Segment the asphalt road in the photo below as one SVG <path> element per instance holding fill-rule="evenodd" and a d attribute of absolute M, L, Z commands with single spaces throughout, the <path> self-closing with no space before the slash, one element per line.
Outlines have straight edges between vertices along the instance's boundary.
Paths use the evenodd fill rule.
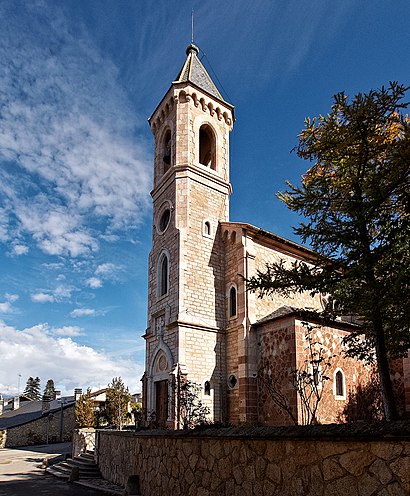
<path fill-rule="evenodd" d="M 59 455 L 70 452 L 70 447 L 69 443 L 62 443 L 53 445 L 31 446 L 26 448 L 14 449 L 0 449 L 0 496 L 27 496 L 33 494 L 36 496 L 90 496 L 103 494 L 102 492 L 62 481 L 46 473 L 40 466 L 45 458 L 51 459 Z"/>

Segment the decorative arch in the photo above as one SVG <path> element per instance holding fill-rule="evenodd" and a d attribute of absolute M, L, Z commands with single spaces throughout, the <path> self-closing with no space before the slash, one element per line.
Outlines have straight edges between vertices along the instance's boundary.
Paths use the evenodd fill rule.
<path fill-rule="evenodd" d="M 211 126 L 207 123 L 202 124 L 199 130 L 199 163 L 204 166 L 216 170 L 216 136 L 215 132 Z"/>

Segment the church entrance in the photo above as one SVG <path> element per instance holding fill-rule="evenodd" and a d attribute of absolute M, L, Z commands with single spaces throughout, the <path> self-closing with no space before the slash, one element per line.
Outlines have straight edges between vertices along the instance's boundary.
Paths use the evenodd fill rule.
<path fill-rule="evenodd" d="M 156 420 L 159 427 L 165 427 L 168 416 L 168 380 L 164 380 L 156 382 L 155 381 L 156 401 L 155 403 L 156 407 L 155 411 L 156 413 Z"/>

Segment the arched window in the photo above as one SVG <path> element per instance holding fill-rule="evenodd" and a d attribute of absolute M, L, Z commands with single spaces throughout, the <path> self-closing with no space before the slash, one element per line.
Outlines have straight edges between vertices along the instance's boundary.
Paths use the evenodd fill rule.
<path fill-rule="evenodd" d="M 165 173 L 168 171 L 172 164 L 172 156 L 171 135 L 171 131 L 167 130 L 164 137 L 163 144 L 163 172 Z"/>
<path fill-rule="evenodd" d="M 340 369 L 336 369 L 334 376 L 334 395 L 336 399 L 346 399 L 346 390 L 345 377 L 343 371 Z"/>
<path fill-rule="evenodd" d="M 233 317 L 237 315 L 237 294 L 236 287 L 232 286 L 230 289 L 229 294 L 229 317 Z"/>
<path fill-rule="evenodd" d="M 169 286 L 169 259 L 167 254 L 164 251 L 160 256 L 158 261 L 157 272 L 157 294 L 159 298 L 168 294 Z"/>
<path fill-rule="evenodd" d="M 199 160 L 200 164 L 215 170 L 216 169 L 215 158 L 215 141 L 214 134 L 211 128 L 207 125 L 202 125 L 199 131 Z"/>
<path fill-rule="evenodd" d="M 205 220 L 204 222 L 203 220 L 203 236 L 207 237 L 211 237 L 211 223 L 209 220 Z"/>
<path fill-rule="evenodd" d="M 209 396 L 211 395 L 211 388 L 210 383 L 209 381 L 205 381 L 204 386 L 204 395 Z"/>

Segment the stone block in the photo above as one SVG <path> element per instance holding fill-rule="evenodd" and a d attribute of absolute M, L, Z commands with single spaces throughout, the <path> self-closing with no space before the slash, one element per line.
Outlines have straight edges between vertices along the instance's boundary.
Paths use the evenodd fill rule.
<path fill-rule="evenodd" d="M 340 465 L 344 468 L 350 473 L 356 476 L 360 475 L 364 472 L 365 468 L 369 466 L 375 459 L 375 455 L 374 455 L 368 451 L 360 450 L 356 450 L 358 451 L 353 451 L 342 454 L 339 458 Z"/>

